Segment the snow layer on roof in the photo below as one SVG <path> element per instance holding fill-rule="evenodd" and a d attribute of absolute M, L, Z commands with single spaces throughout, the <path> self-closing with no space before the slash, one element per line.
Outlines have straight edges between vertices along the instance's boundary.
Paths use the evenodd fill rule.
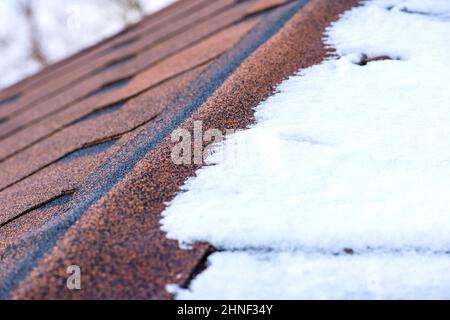
<path fill-rule="evenodd" d="M 383 252 L 414 250 L 418 252 L 446 252 L 450 247 L 450 138 L 450 82 L 449 45 L 450 20 L 441 18 L 450 14 L 450 8 L 442 1 L 427 1 L 425 6 L 416 1 L 374 0 L 349 11 L 327 30 L 326 43 L 337 50 L 338 57 L 302 71 L 281 84 L 277 93 L 256 108 L 256 123 L 248 130 L 237 133 L 220 146 L 208 160 L 213 165 L 199 170 L 196 178 L 190 179 L 163 214 L 162 227 L 170 237 L 189 244 L 198 241 L 207 241 L 222 249 L 247 250 L 293 250 L 306 252 L 337 253 L 348 247 L 362 254 L 360 268 L 364 268 L 364 260 L 374 248 Z M 437 278 L 449 289 L 449 277 L 437 267 L 438 274 L 424 272 L 424 279 L 411 282 L 417 291 L 402 290 L 401 282 L 388 286 L 385 297 L 428 297 L 433 294 L 422 290 L 435 288 L 437 295 L 442 296 Z M 265 287 L 266 281 L 254 281 L 252 292 L 246 289 L 255 271 L 250 262 L 236 273 L 249 277 L 248 283 L 237 278 L 228 287 L 240 298 L 253 298 L 258 290 L 272 292 L 269 298 L 290 297 L 280 293 L 279 288 Z M 388 279 L 395 279 L 409 260 L 413 269 L 422 272 L 427 260 L 448 263 L 447 257 L 419 256 L 413 259 L 397 257 L 381 273 Z M 366 297 L 357 279 L 333 294 L 327 282 L 315 281 L 317 292 L 303 293 L 314 297 L 322 292 L 331 297 Z M 225 264 L 235 262 L 215 258 L 203 277 L 219 279 Z M 329 257 L 330 264 L 316 270 L 313 278 L 329 277 L 328 272 L 343 273 L 342 265 Z M 201 275 L 191 288 L 196 292 L 209 292 Z M 274 265 L 267 264 L 266 278 L 276 277 L 278 265 L 274 257 Z M 301 268 L 309 258 L 293 256 L 292 268 Z M 393 59 L 367 62 L 367 58 L 381 57 Z M 344 283 L 347 279 L 338 275 L 337 283 Z M 385 262 L 387 257 L 380 255 L 375 258 Z M 409 7 L 421 13 L 411 13 Z M 298 286 L 300 291 L 308 287 Z"/>
<path fill-rule="evenodd" d="M 199 170 L 196 178 L 188 181 L 185 187 L 188 191 L 178 195 L 164 213 L 163 225 L 169 236 L 187 242 L 206 240 L 220 247 L 278 247 L 303 246 L 327 248 L 357 247 L 418 247 L 445 250 L 450 246 L 450 200 L 447 193 L 450 188 L 450 112 L 449 108 L 450 46 L 447 40 L 450 23 L 423 16 L 391 11 L 378 7 L 375 2 L 349 12 L 328 31 L 329 41 L 342 57 L 305 70 L 280 85 L 279 92 L 260 105 L 256 113 L 257 124 L 250 129 L 236 134 L 208 160 L 217 165 Z M 353 63 L 363 53 L 373 56 L 382 55 L 400 56 L 402 60 L 376 61 L 363 67 Z M 379 26 L 375 28 L 367 17 L 375 10 L 379 11 Z M 232 147 L 245 149 L 236 153 L 246 156 L 226 157 L 223 152 L 233 152 Z M 366 37 L 371 28 L 371 37 Z"/>
<path fill-rule="evenodd" d="M 407 11 L 415 13 L 424 14 L 429 14 L 436 15 L 442 17 L 450 17 L 450 1 L 446 0 L 434 0 L 430 1 L 426 0 L 408 0 L 400 1 L 386 0 L 384 1 L 379 1 L 380 4 L 392 10 L 400 10 Z"/>
<path fill-rule="evenodd" d="M 210 267 L 192 283 L 190 290 L 180 290 L 177 299 L 243 299 L 248 298 L 261 300 L 272 299 L 433 299 L 450 299 L 450 275 L 448 271 L 450 267 L 450 257 L 443 255 L 421 255 L 413 253 L 397 254 L 370 254 L 362 256 L 337 256 L 286 252 L 270 254 L 259 254 L 243 252 L 225 252 L 213 254 L 209 259 Z"/>

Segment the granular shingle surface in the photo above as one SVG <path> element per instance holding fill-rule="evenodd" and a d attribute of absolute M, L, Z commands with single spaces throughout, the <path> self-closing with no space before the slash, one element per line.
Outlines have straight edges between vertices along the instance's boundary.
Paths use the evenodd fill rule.
<path fill-rule="evenodd" d="M 300 69 L 321 62 L 327 53 L 322 42 L 323 31 L 339 14 L 355 5 L 357 0 L 181 0 L 124 31 L 0 92 L 0 260 L 0 298 L 31 299 L 51 298 L 68 299 L 128 298 L 167 299 L 172 295 L 165 290 L 168 283 L 187 285 L 211 248 L 203 243 L 188 249 L 181 249 L 176 241 L 168 240 L 160 229 L 160 214 L 187 178 L 193 175 L 198 165 L 174 165 L 170 156 L 173 145 L 169 134 L 178 127 L 192 131 L 194 121 L 202 119 L 204 128 L 244 128 L 253 122 L 253 108 L 272 93 L 276 85 Z M 67 265 L 80 265 L 82 272 L 82 290 L 73 291 L 66 289 Z"/>

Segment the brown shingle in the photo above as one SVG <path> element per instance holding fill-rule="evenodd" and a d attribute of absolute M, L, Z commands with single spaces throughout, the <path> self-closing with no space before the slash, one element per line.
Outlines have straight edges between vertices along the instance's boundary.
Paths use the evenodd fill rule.
<path fill-rule="evenodd" d="M 166 106 L 164 102 L 169 100 L 198 75 L 206 66 L 201 66 L 170 80 L 158 87 L 147 91 L 141 95 L 130 100 L 118 110 L 93 119 L 84 121 L 76 125 L 67 127 L 50 138 L 42 141 L 38 146 L 42 148 L 42 152 L 38 150 L 35 154 L 50 155 L 55 155 L 55 151 L 67 148 L 65 152 L 53 157 L 50 165 L 0 193 L 0 203 L 4 203 L 3 212 L 0 213 L 0 225 L 27 210 L 51 199 L 67 190 L 78 189 L 85 175 L 93 171 L 101 160 L 100 154 L 70 161 L 55 161 L 59 159 L 63 160 L 78 150 L 84 150 L 87 145 L 94 145 L 99 142 L 115 138 L 146 123 L 153 118 L 161 110 Z M 83 141 L 83 137 L 88 140 Z M 124 143 L 120 140 L 119 144 Z"/>
<path fill-rule="evenodd" d="M 180 46 L 173 46 L 180 41 L 170 41 L 171 38 L 178 38 L 177 33 L 190 28 L 196 23 L 206 18 L 210 19 L 214 19 L 214 14 L 221 9 L 229 5 L 235 0 L 216 1 L 204 2 L 200 5 L 208 4 L 195 13 L 184 15 L 174 23 L 170 23 L 154 29 L 147 30 L 146 34 L 140 34 L 141 38 L 137 39 L 125 47 L 118 48 L 110 52 L 104 51 L 88 60 L 84 59 L 73 63 L 57 73 L 53 73 L 51 78 L 22 95 L 20 99 L 14 105 L 0 113 L 0 117 L 11 117 L 18 112 L 31 107 L 35 107 L 35 103 L 41 104 L 45 104 L 47 98 L 54 94 L 61 96 L 65 96 L 63 92 L 70 91 L 70 100 L 64 101 L 67 103 L 85 95 L 106 83 L 115 81 L 119 79 L 131 76 L 155 62 L 160 58 L 177 51 Z M 138 59 L 138 54 L 150 49 L 152 52 L 156 50 L 155 45 L 161 42 L 167 43 L 164 50 L 160 50 L 160 55 L 144 61 Z M 134 58 L 129 60 L 125 64 L 99 72 L 97 70 L 126 57 L 126 58 Z M 77 86 L 85 89 L 78 94 L 72 92 L 75 90 L 70 85 L 76 83 L 77 81 L 81 83 Z M 130 33 L 126 33 L 123 37 L 128 38 Z M 70 67 L 73 68 L 68 73 L 66 69 Z M 80 82 L 85 79 L 88 83 Z M 142 27 L 135 30 L 140 31 Z"/>
<path fill-rule="evenodd" d="M 33 89 L 34 85 L 42 85 L 45 81 L 55 77 L 61 73 L 66 73 L 67 70 L 72 71 L 81 64 L 81 65 L 104 51 L 109 50 L 122 43 L 127 42 L 133 39 L 131 31 L 143 25 L 153 25 L 157 27 L 166 20 L 175 19 L 186 11 L 195 10 L 200 3 L 201 6 L 201 0 L 186 0 L 182 1 L 178 1 L 172 5 L 145 18 L 140 22 L 127 30 L 104 40 L 93 46 L 85 49 L 61 61 L 46 67 L 43 71 L 24 79 L 16 84 L 0 92 L 0 100 L 13 96 L 20 95 L 20 93 Z"/>
<path fill-rule="evenodd" d="M 110 39 L 6 91 L 0 97 L 20 92 L 20 98 L 1 107 L 4 116 L 12 116 L 0 125 L 0 205 L 4 209 L 0 214 L 0 257 L 3 267 L 0 271 L 0 297 L 27 298 L 171 298 L 165 287 L 169 283 L 185 285 L 210 248 L 208 244 L 199 244 L 190 250 L 182 250 L 176 241 L 168 240 L 158 226 L 164 203 L 173 197 L 187 177 L 192 176 L 197 166 L 178 166 L 172 163 L 170 156 L 172 144 L 168 135 L 179 126 L 192 130 L 193 120 L 202 120 L 205 127 L 224 129 L 245 127 L 253 121 L 253 108 L 270 94 L 278 83 L 301 68 L 320 62 L 326 53 L 322 41 L 322 34 L 326 26 L 340 13 L 355 4 L 357 0 L 302 0 L 292 1 L 272 0 L 216 1 L 186 0 Z M 70 291 L 65 288 L 66 267 L 71 264 L 81 265 L 83 291 Z M 126 60 L 102 71 L 97 71 L 118 59 Z M 73 69 L 74 73 L 65 79 L 64 72 Z M 129 82 L 113 83 L 130 77 Z"/>
<path fill-rule="evenodd" d="M 208 20 L 171 38 L 167 38 L 167 34 L 157 39 L 167 39 L 163 42 L 149 48 L 137 56 L 126 64 L 105 72 L 93 75 L 91 78 L 80 82 L 57 94 L 46 99 L 6 121 L 0 129 L 0 139 L 25 126 L 29 123 L 45 116 L 81 99 L 106 84 L 132 76 L 157 62 L 162 59 L 210 35 L 219 30 L 236 22 L 243 17 L 244 11 L 250 3 L 246 4 L 245 8 L 241 8 L 242 4 L 216 16 L 211 14 Z M 22 108 L 19 103 L 9 109 Z M 0 118 L 9 116 L 0 112 Z M 103 59 L 103 56 L 98 59 Z M 73 77 L 69 75 L 68 78 Z"/>
<path fill-rule="evenodd" d="M 139 111 L 139 116 L 131 114 L 129 108 L 123 107 L 122 118 L 105 119 L 102 124 L 98 119 L 95 124 L 83 123 L 69 127 L 14 155 L 0 164 L 0 190 L 26 177 L 69 153 L 87 145 L 122 134 L 148 121 L 159 113 L 158 109 L 148 108 Z M 106 92 L 105 95 L 112 97 L 107 105 L 134 95 L 148 88 L 158 84 L 176 75 L 187 71 L 214 59 L 238 41 L 251 27 L 256 21 L 250 20 L 232 27 L 164 61 L 139 75 L 126 86 L 111 92 Z M 79 118 L 71 117 L 57 123 L 60 127 L 66 123 L 70 123 L 80 118 L 80 113 L 82 109 L 78 106 L 74 106 Z M 37 130 L 23 130 L 32 134 L 34 140 L 37 136 Z M 18 146 L 17 142 L 9 148 L 1 149 L 10 152 Z M 92 108 L 93 104 L 83 104 Z M 25 139 L 21 139 L 20 144 L 25 143 Z M 48 130 L 44 134 L 49 135 Z M 46 130 L 50 126 L 45 126 Z"/>

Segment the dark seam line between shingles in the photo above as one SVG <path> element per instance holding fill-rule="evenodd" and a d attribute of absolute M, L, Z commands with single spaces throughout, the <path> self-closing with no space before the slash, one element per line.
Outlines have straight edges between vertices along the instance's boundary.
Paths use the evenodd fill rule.
<path fill-rule="evenodd" d="M 55 163 L 68 163 L 74 160 L 85 157 L 90 156 L 95 156 L 107 150 L 116 143 L 119 139 L 109 139 L 105 140 L 106 141 L 100 140 L 93 142 L 95 143 L 90 143 L 83 145 L 81 149 L 72 152 L 68 154 Z"/>
<path fill-rule="evenodd" d="M 118 101 L 101 108 L 94 110 L 86 115 L 80 118 L 73 121 L 68 124 L 61 127 L 28 145 L 7 156 L 0 160 L 0 164 L 5 161 L 23 151 L 44 140 L 65 129 L 69 127 L 78 123 L 81 119 L 89 116 L 96 112 L 104 110 L 114 106 L 115 104 L 123 102 L 126 104 L 128 101 L 138 96 L 144 92 L 155 88 L 158 86 L 162 85 L 168 81 L 172 80 L 189 72 L 195 69 L 206 65 L 217 59 L 219 57 L 214 57 L 206 61 L 187 70 L 172 76 L 162 81 L 135 94 L 123 99 L 118 100 Z"/>
<path fill-rule="evenodd" d="M 214 253 L 218 252 L 218 250 L 211 245 L 209 243 L 208 246 L 204 253 L 198 262 L 195 266 L 191 271 L 186 280 L 182 283 L 180 287 L 184 289 L 188 289 L 192 281 L 201 273 L 207 269 L 208 265 L 208 258 Z"/>
<path fill-rule="evenodd" d="M 101 55 L 110 53 L 119 49 L 121 49 L 127 47 L 132 43 L 136 41 L 142 37 L 139 36 L 135 36 L 131 38 L 123 41 L 115 45 L 110 48 L 107 48 L 100 52 L 95 55 L 100 56 L 102 56 Z"/>
<path fill-rule="evenodd" d="M 419 253 L 442 254 L 450 254 L 450 250 L 440 249 L 433 250 L 433 249 L 410 246 L 406 248 L 396 248 L 380 246 L 373 247 L 369 246 L 358 249 L 354 249 L 350 246 L 342 246 L 337 249 L 330 249 L 322 247 L 313 247 L 298 246 L 294 248 L 290 248 L 290 251 L 294 253 L 313 253 L 321 255 L 344 256 L 352 255 L 357 256 L 372 253 L 398 253 L 412 251 Z M 247 247 L 230 247 L 225 248 L 221 247 L 215 248 L 214 253 L 228 252 L 233 253 L 240 253 L 245 252 L 253 254 L 257 254 L 282 253 L 287 251 L 282 248 L 275 248 L 267 246 L 260 247 L 254 246 L 249 246 Z"/>
<path fill-rule="evenodd" d="M 27 209 L 11 218 L 4 222 L 0 224 L 0 229 L 27 214 L 31 212 L 32 211 L 40 209 L 53 202 L 65 196 L 73 196 L 73 194 L 78 190 L 76 189 L 68 189 L 70 190 L 65 190 L 60 193 L 60 194 L 45 201 L 41 203 L 35 205 Z"/>
<path fill-rule="evenodd" d="M 136 58 L 136 54 L 134 52 L 133 54 L 129 54 L 124 57 L 120 57 L 110 62 L 105 65 L 95 69 L 94 70 L 91 74 L 92 75 L 97 75 L 106 71 L 110 71 L 115 68 L 119 66 L 124 65 L 133 60 Z"/>
<path fill-rule="evenodd" d="M 71 203 L 75 204 L 67 213 L 56 221 L 52 221 L 45 229 L 40 228 L 22 240 L 16 246 L 26 245 L 27 241 L 32 241 L 35 247 L 21 262 L 16 264 L 15 269 L 0 284 L 0 299 L 8 297 L 10 293 L 26 276 L 29 271 L 34 268 L 43 255 L 54 247 L 56 243 L 81 216 L 104 195 L 112 189 L 125 175 L 129 173 L 138 161 L 157 145 L 210 97 L 215 90 L 237 69 L 239 65 L 259 47 L 268 40 L 279 30 L 284 26 L 286 22 L 300 10 L 310 0 L 298 0 L 283 8 L 280 12 L 274 11 L 266 19 L 272 18 L 270 24 L 265 20 L 261 21 L 236 45 L 206 70 L 194 81 L 192 86 L 186 89 L 171 102 L 175 103 L 184 99 L 185 111 L 170 122 L 166 128 L 149 141 L 148 137 L 149 133 L 144 129 L 129 143 L 130 151 L 124 150 L 123 154 L 112 155 L 106 163 L 101 165 L 89 178 L 85 183 L 95 185 L 96 189 L 90 189 L 87 195 L 77 193 L 79 199 L 72 199 Z M 129 161 L 121 163 L 113 172 L 116 174 L 110 174 L 109 167 L 114 167 L 114 161 L 120 156 L 125 156 Z M 100 176 L 106 177 L 100 186 L 98 185 Z M 143 139 L 146 144 L 139 146 L 135 146 Z M 192 90 L 199 91 L 193 99 Z"/>
<path fill-rule="evenodd" d="M 116 80 L 111 81 L 104 84 L 98 88 L 89 93 L 88 95 L 84 97 L 84 99 L 88 99 L 89 98 L 100 94 L 104 94 L 124 87 L 129 84 L 130 81 L 132 80 L 133 76 L 128 76 L 130 77 L 127 77 Z"/>
<path fill-rule="evenodd" d="M 95 69 L 87 74 L 62 87 L 43 96 L 26 104 L 19 109 L 14 111 L 12 114 L 8 115 L 8 120 L 12 119 L 25 110 L 29 110 L 31 106 L 42 103 L 46 100 L 57 94 L 59 94 L 63 92 L 69 88 L 75 83 L 81 82 L 89 78 L 95 74 Z M 169 41 L 179 34 L 180 30 L 176 30 L 168 35 L 142 48 L 134 53 L 137 58 L 140 53 L 150 50 L 154 46 L 158 45 L 167 41 Z M 209 19 L 213 19 L 219 14 L 231 8 L 232 5 L 221 8 L 211 13 L 211 16 L 205 17 L 194 22 L 180 29 L 184 31 L 184 30 L 191 29 L 195 27 L 199 24 Z M 146 69 L 171 56 L 176 54 L 192 45 L 192 43 L 169 55 L 164 56 L 148 66 L 142 69 Z M 90 93 L 87 94 L 87 95 L 78 99 L 74 102 L 72 102 L 61 107 L 62 108 L 72 105 L 88 97 Z M 4 136 L 0 136 L 0 141 L 18 131 L 14 130 Z M 29 124 L 28 122 L 26 125 L 16 129 L 26 128 Z M 136 75 L 143 70 L 140 70 L 133 74 Z M 208 38 L 210 35 L 203 37 L 202 39 Z M 198 43 L 198 41 L 195 41 L 194 44 Z M 133 60 L 128 63 L 132 63 L 134 59 Z M 45 119 L 45 117 L 39 119 Z"/>
<path fill-rule="evenodd" d="M 150 122 L 156 118 L 159 115 L 157 114 L 150 119 L 146 121 L 141 124 L 134 127 L 118 134 L 100 139 L 89 143 L 84 144 L 80 147 L 52 161 L 36 170 L 35 170 L 23 177 L 14 181 L 14 182 L 0 189 L 0 193 L 1 192 L 14 185 L 33 175 L 42 170 L 58 162 L 67 156 L 73 153 L 81 150 L 85 148 L 89 147 L 106 142 L 111 140 L 118 139 L 122 136 L 128 133 L 145 124 Z"/>
<path fill-rule="evenodd" d="M 80 124 L 81 123 L 98 118 L 107 114 L 110 114 L 115 112 L 123 108 L 129 99 L 125 99 L 120 101 L 107 106 L 108 107 L 101 108 L 90 113 L 84 116 L 77 120 L 73 121 L 72 125 Z"/>
<path fill-rule="evenodd" d="M 0 108 L 7 107 L 7 105 L 8 105 L 16 101 L 20 98 L 21 94 L 20 93 L 11 96 L 0 101 Z"/>
<path fill-rule="evenodd" d="M 0 141 L 4 140 L 13 135 L 19 131 L 24 130 L 28 127 L 51 117 L 81 102 L 92 95 L 92 91 L 84 96 L 79 98 L 72 102 L 63 105 L 52 113 L 34 119 L 16 128 L 5 134 L 0 136 Z M 241 23 L 245 19 L 241 19 L 230 24 L 219 30 L 205 36 L 198 40 L 192 42 L 181 48 L 175 52 L 171 53 L 160 58 L 148 66 L 139 70 L 134 73 L 134 76 L 142 72 L 147 69 L 151 68 L 155 66 L 159 63 L 164 60 L 172 57 L 178 54 L 182 51 L 186 50 L 200 43 L 206 39 L 211 37 L 234 25 Z M 144 89 L 146 90 L 154 86 Z M 99 90 L 99 88 L 95 90 Z M 4 160 L 0 160 L 0 162 Z"/>

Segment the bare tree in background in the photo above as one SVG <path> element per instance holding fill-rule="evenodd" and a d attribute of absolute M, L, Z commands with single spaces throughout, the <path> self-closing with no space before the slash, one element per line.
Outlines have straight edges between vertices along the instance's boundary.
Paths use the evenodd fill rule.
<path fill-rule="evenodd" d="M 153 0 L 0 0 L 3 9 L 3 2 L 5 2 L 5 11 L 0 13 L 7 18 L 0 21 L 0 69 L 9 75 L 0 77 L 0 87 L 11 84 L 20 79 L 59 59 L 63 58 L 91 44 L 132 23 L 136 22 L 152 9 Z"/>
<path fill-rule="evenodd" d="M 33 6 L 31 0 L 23 0 L 19 2 L 19 6 L 20 10 L 24 17 L 27 25 L 29 41 L 31 50 L 30 53 L 30 57 L 35 61 L 42 66 L 48 65 L 48 60 L 43 50 L 42 42 L 41 44 L 42 39 L 39 33 L 39 29 L 35 18 L 35 14 Z"/>
<path fill-rule="evenodd" d="M 39 30 L 39 26 L 36 20 L 35 10 L 33 6 L 34 0 L 20 0 L 18 3 L 20 11 L 24 17 L 27 25 L 28 33 L 28 39 L 30 46 L 30 58 L 36 62 L 41 66 L 46 66 L 49 64 L 49 60 L 44 51 L 43 48 L 42 38 Z M 144 10 L 139 0 L 113 0 L 120 6 L 123 22 L 126 24 L 133 22 L 132 16 L 140 18 L 144 15 Z"/>
<path fill-rule="evenodd" d="M 0 38 L 0 47 L 5 47 L 7 46 L 9 41 L 7 40 L 9 39 L 4 38 Z"/>
<path fill-rule="evenodd" d="M 135 14 L 141 18 L 144 14 L 144 10 L 139 0 L 115 0 L 115 1 L 122 9 L 122 18 L 125 24 L 129 24 L 131 22 L 130 19 L 130 14 Z"/>

